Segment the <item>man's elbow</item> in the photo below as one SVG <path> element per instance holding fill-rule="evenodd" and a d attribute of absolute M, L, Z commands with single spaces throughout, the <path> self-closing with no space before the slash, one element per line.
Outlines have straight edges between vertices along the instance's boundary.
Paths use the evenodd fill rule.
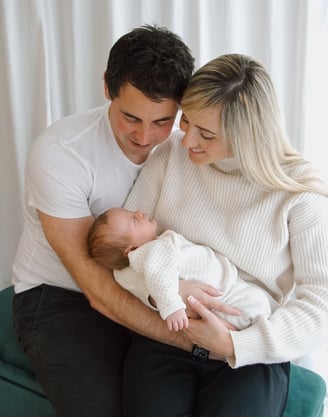
<path fill-rule="evenodd" d="M 101 299 L 93 294 L 91 295 L 86 295 L 88 299 L 90 306 L 95 310 L 101 314 L 109 318 L 112 318 L 112 313 L 108 307 L 108 305 L 105 305 L 102 299 Z"/>

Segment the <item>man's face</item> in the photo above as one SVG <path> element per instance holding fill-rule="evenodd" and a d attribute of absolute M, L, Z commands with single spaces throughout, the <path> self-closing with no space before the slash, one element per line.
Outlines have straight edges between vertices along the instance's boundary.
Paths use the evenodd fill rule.
<path fill-rule="evenodd" d="M 116 141 L 126 156 L 134 163 L 139 164 L 145 161 L 150 151 L 157 145 L 163 142 L 170 134 L 177 113 L 178 107 L 177 102 L 172 99 L 164 99 L 160 102 L 156 102 L 147 97 L 139 90 L 129 84 L 125 84 L 120 90 L 120 94 L 112 100 L 109 109 L 109 117 L 111 125 Z M 106 90 L 106 97 L 111 98 Z"/>

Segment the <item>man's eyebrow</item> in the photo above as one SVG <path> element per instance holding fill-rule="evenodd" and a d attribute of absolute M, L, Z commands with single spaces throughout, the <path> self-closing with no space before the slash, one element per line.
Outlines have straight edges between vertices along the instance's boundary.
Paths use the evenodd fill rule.
<path fill-rule="evenodd" d="M 141 119 L 134 115 L 130 113 L 123 110 L 120 110 L 122 114 L 123 114 L 128 117 L 136 119 L 141 121 Z"/>
<path fill-rule="evenodd" d="M 128 112 L 121 110 L 121 113 L 128 117 L 135 119 L 139 121 L 143 121 L 140 118 Z M 152 121 L 155 122 L 159 122 L 171 120 L 175 118 L 175 116 L 166 116 L 165 117 Z"/>
<path fill-rule="evenodd" d="M 155 122 L 159 122 L 166 121 L 170 120 L 175 119 L 175 116 L 168 116 L 155 120 L 153 121 Z"/>

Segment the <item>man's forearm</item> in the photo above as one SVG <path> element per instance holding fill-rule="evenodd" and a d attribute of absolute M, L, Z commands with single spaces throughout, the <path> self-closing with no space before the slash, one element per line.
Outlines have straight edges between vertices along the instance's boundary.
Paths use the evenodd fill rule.
<path fill-rule="evenodd" d="M 165 321 L 161 319 L 158 313 L 144 305 L 141 301 L 119 285 L 114 279 L 112 274 L 106 270 L 102 271 L 100 267 L 96 275 L 104 273 L 107 275 L 106 279 L 106 283 L 102 285 L 102 291 L 99 293 L 90 289 L 87 295 L 92 306 L 94 308 L 102 314 L 120 324 L 146 337 L 190 351 L 191 349 L 191 344 L 185 336 L 180 332 L 169 331 Z M 101 277 L 99 281 L 104 281 Z M 95 274 L 93 274 L 93 279 L 95 278 Z"/>
<path fill-rule="evenodd" d="M 91 216 L 79 219 L 66 219 L 56 218 L 39 212 L 41 223 L 48 241 L 89 301 L 92 307 L 107 317 L 147 337 L 188 350 L 190 345 L 180 332 L 169 332 L 165 323 L 158 314 L 145 306 L 135 297 L 120 286 L 114 279 L 113 274 L 89 257 L 87 246 L 87 235 L 93 220 Z"/>

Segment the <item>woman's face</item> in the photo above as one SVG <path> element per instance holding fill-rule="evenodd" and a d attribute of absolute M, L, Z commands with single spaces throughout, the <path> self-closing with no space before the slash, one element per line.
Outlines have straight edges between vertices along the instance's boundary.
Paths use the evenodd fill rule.
<path fill-rule="evenodd" d="M 222 137 L 220 122 L 220 108 L 216 107 L 212 107 L 200 112 L 183 113 L 180 120 L 180 129 L 186 133 L 182 141 L 182 145 L 189 150 L 189 157 L 192 162 L 199 165 L 206 164 L 210 164 L 222 159 L 232 156 L 232 152 L 230 147 L 226 140 Z"/>

